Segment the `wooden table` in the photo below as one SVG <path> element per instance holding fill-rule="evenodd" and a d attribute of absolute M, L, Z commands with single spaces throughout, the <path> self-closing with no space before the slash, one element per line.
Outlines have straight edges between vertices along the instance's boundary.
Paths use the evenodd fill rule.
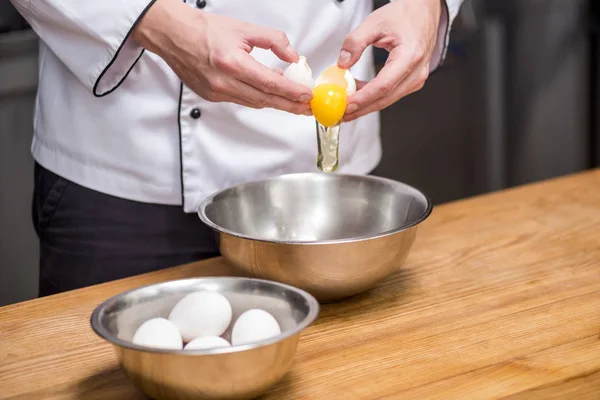
<path fill-rule="evenodd" d="M 600 399 L 600 170 L 439 206 L 424 225 L 402 272 L 368 293 L 342 303 L 324 306 L 320 318 L 302 337 L 293 369 L 265 398 L 270 399 L 497 399 Z M 108 399 L 127 400 L 144 398 L 129 382 L 118 367 L 111 346 L 96 337 L 89 327 L 89 315 L 97 304 L 108 297 L 137 286 L 171 279 L 233 272 L 219 258 L 45 298 L 0 308 L 0 399 Z"/>

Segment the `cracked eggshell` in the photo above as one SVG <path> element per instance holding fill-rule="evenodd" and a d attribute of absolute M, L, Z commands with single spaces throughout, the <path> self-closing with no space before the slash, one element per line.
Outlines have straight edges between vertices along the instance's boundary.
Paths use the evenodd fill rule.
<path fill-rule="evenodd" d="M 345 88 L 348 96 L 351 96 L 356 93 L 356 82 L 350 70 L 345 70 L 340 68 L 335 64 L 326 68 L 321 74 L 315 81 L 314 85 L 317 86 L 323 84 L 334 84 L 339 86 Z"/>
<path fill-rule="evenodd" d="M 307 62 L 305 56 L 300 56 L 298 62 L 290 64 L 284 71 L 283 75 L 284 77 L 304 86 L 306 86 L 312 89 L 314 86 L 314 81 L 312 75 L 312 71 Z"/>

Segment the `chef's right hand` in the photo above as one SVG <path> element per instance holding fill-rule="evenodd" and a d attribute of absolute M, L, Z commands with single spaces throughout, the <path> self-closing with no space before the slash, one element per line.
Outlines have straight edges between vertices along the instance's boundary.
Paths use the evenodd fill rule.
<path fill-rule="evenodd" d="M 279 73 L 256 61 L 249 53 L 255 47 L 269 49 L 284 62 L 296 62 L 299 56 L 291 46 L 284 32 L 258 26 L 216 14 L 208 13 L 193 9 L 180 0 L 158 0 L 147 12 L 133 31 L 133 39 L 148 50 L 161 56 L 186 85 L 204 99 L 214 102 L 231 102 L 254 108 L 273 108 L 297 114 L 310 114 L 309 103 L 313 95 L 310 89 L 285 78 Z"/>

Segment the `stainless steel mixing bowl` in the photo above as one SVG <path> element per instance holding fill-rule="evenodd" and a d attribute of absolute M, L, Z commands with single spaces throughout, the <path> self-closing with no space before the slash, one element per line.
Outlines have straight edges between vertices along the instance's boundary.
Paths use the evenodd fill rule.
<path fill-rule="evenodd" d="M 137 289 L 115 296 L 97 307 L 91 317 L 92 328 L 101 337 L 113 344 L 119 361 L 129 378 L 150 397 L 157 399 L 249 399 L 260 395 L 282 378 L 291 366 L 301 332 L 318 317 L 319 305 L 316 299 L 306 292 L 280 283 L 248 278 L 211 277 L 166 282 Z M 233 308 L 233 322 L 243 312 L 252 308 L 260 308 L 272 314 L 277 320 L 282 330 L 282 334 L 274 338 L 253 344 L 200 351 L 178 351 L 154 349 L 134 345 L 131 341 L 138 327 L 146 320 L 156 317 L 167 317 L 174 306 L 185 294 L 201 290 L 217 291 L 227 297 Z M 230 339 L 231 325 L 224 336 Z"/>
<path fill-rule="evenodd" d="M 338 300 L 370 289 L 399 268 L 406 257 L 415 239 L 417 225 L 429 217 L 432 207 L 430 200 L 421 191 L 400 182 L 373 176 L 313 173 L 283 175 L 275 178 L 246 183 L 221 191 L 206 199 L 199 207 L 200 219 L 219 233 L 219 244 L 222 255 L 248 275 L 286 283 L 304 289 L 323 302 Z"/>

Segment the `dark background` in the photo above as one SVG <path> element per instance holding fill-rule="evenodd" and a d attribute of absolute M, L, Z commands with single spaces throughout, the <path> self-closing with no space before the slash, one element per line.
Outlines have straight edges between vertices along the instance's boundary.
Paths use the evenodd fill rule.
<path fill-rule="evenodd" d="M 599 2 L 591 0 L 467 0 L 453 28 L 449 52 L 443 69 L 431 76 L 423 90 L 402 100 L 382 113 L 384 157 L 375 173 L 411 184 L 425 191 L 436 204 L 596 167 L 600 161 L 600 77 Z M 32 120 L 37 80 L 37 38 L 6 0 L 0 0 L 0 305 L 32 298 L 37 292 L 37 245 L 30 220 L 30 202 L 32 187 L 32 161 L 29 150 L 32 133 Z M 385 52 L 377 52 L 377 66 L 385 62 Z M 376 0 L 377 7 L 386 2 Z"/>

